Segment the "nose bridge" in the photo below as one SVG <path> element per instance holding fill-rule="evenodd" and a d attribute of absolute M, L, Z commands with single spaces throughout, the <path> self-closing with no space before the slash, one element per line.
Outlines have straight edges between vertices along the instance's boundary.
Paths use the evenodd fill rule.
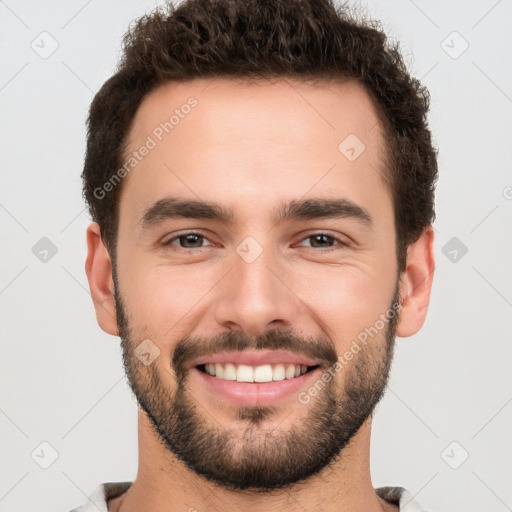
<path fill-rule="evenodd" d="M 240 330 L 252 335 L 256 335 L 265 331 L 270 323 L 279 322 L 287 327 L 293 326 L 298 307 L 298 299 L 285 283 L 279 270 L 282 266 L 271 249 L 264 248 L 249 236 L 236 249 L 233 259 L 233 269 L 226 277 L 228 282 L 217 297 L 215 314 L 216 320 L 219 324 Z"/>

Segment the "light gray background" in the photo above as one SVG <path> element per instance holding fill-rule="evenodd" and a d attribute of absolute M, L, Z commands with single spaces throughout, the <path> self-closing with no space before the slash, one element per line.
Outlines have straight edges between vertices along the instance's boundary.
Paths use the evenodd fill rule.
<path fill-rule="evenodd" d="M 133 480 L 137 467 L 136 406 L 123 373 L 119 340 L 102 332 L 97 324 L 84 270 L 86 253 L 85 230 L 90 220 L 82 202 L 80 177 L 85 147 L 85 116 L 94 94 L 113 71 L 119 53 L 121 37 L 131 20 L 157 6 L 156 1 L 86 1 L 36 2 L 0 0 L 0 101 L 1 109 L 0 142 L 2 261 L 0 269 L 1 332 L 0 473 L 0 511 L 65 511 L 84 502 L 100 482 Z M 371 462 L 374 486 L 401 485 L 409 489 L 420 503 L 436 511 L 512 511 L 511 430 L 512 423 L 511 354 L 512 275 L 511 271 L 512 131 L 511 1 L 403 1 L 374 1 L 360 4 L 374 17 L 381 20 L 390 37 L 399 39 L 411 71 L 427 85 L 433 98 L 430 123 L 439 152 L 440 177 L 436 199 L 436 268 L 430 309 L 424 329 L 413 338 L 399 339 L 391 382 L 374 422 Z M 56 254 L 43 263 L 31 249 L 45 236 L 58 248 Z M 41 34 L 45 30 L 58 42 L 58 49 L 45 60 L 31 48 L 32 41 L 48 50 L 52 43 Z M 453 261 L 453 236 L 468 248 Z M 40 443 L 47 441 L 59 456 L 46 470 L 38 465 L 52 462 L 52 449 Z M 470 47 L 460 56 L 466 40 Z"/>

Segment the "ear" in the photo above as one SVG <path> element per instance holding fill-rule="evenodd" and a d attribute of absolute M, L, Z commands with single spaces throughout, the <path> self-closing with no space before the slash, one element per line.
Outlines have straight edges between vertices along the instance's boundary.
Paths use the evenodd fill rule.
<path fill-rule="evenodd" d="M 424 324 L 429 304 L 435 265 L 434 256 L 434 231 L 429 225 L 415 242 L 408 247 L 406 268 L 402 273 L 400 279 L 400 287 L 401 307 L 399 315 L 399 321 L 396 330 L 396 335 L 400 337 L 408 337 L 418 332 Z"/>
<path fill-rule="evenodd" d="M 93 221 L 87 229 L 87 242 L 88 252 L 85 267 L 91 294 L 96 312 L 97 321 L 102 330 L 111 335 L 118 336 L 115 301 L 114 296 L 114 285 L 112 277 L 112 266 L 110 257 L 107 250 L 102 241 L 99 225 Z"/>

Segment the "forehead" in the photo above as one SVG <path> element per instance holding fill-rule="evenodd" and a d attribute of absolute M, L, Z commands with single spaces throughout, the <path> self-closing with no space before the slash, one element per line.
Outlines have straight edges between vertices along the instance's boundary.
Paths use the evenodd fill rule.
<path fill-rule="evenodd" d="M 272 140 L 276 135 L 281 139 L 288 135 L 295 142 L 300 135 L 305 137 L 301 142 L 313 141 L 313 130 L 322 138 L 331 133 L 336 141 L 347 129 L 352 129 L 363 139 L 371 143 L 370 134 L 379 123 L 379 118 L 374 104 L 366 90 L 358 82 L 326 80 L 310 84 L 286 78 L 279 78 L 250 81 L 239 79 L 217 78 L 165 83 L 144 98 L 136 114 L 129 137 L 131 143 L 151 133 L 157 140 L 172 133 L 177 142 L 180 138 L 179 132 L 185 131 L 188 127 L 193 128 L 195 137 L 212 143 L 212 138 L 218 143 L 230 143 L 234 134 L 241 140 L 244 135 Z M 380 138 L 378 128 L 371 138 Z M 287 127 L 292 130 L 283 131 Z"/>
<path fill-rule="evenodd" d="M 386 192 L 384 181 L 384 140 L 377 111 L 370 97 L 362 86 L 354 82 L 319 82 L 313 85 L 284 78 L 254 82 L 224 79 L 198 79 L 185 82 L 169 82 L 152 91 L 143 101 L 136 114 L 128 140 L 126 162 L 135 151 L 139 155 L 124 179 L 121 197 L 121 218 L 128 203 L 131 214 L 139 216 L 152 203 L 168 195 L 218 201 L 224 199 L 227 204 L 240 203 L 240 207 L 258 204 L 263 208 L 272 194 L 292 199 L 306 196 L 310 190 L 315 195 L 333 196 L 348 195 L 356 200 L 370 202 Z M 141 159 L 140 154 L 143 146 L 150 148 Z"/>

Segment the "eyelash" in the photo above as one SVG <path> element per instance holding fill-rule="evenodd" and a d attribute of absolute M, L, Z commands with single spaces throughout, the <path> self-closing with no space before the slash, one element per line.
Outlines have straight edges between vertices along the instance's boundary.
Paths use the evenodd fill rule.
<path fill-rule="evenodd" d="M 168 240 L 162 244 L 164 248 L 168 248 L 172 250 L 177 250 L 182 249 L 188 252 L 200 252 L 203 247 L 190 249 L 185 248 L 173 246 L 172 242 L 186 236 L 191 235 L 197 235 L 203 239 L 210 240 L 205 235 L 200 232 L 194 231 L 188 231 L 180 234 Z M 343 249 L 349 245 L 341 239 L 335 236 L 325 232 L 318 232 L 316 233 L 312 233 L 300 240 L 303 241 L 314 237 L 323 235 L 328 237 L 332 239 L 339 244 L 339 246 L 326 249 L 319 249 L 318 248 L 318 252 L 327 253 L 334 251 Z M 317 249 L 313 247 L 308 247 L 311 249 Z"/>

